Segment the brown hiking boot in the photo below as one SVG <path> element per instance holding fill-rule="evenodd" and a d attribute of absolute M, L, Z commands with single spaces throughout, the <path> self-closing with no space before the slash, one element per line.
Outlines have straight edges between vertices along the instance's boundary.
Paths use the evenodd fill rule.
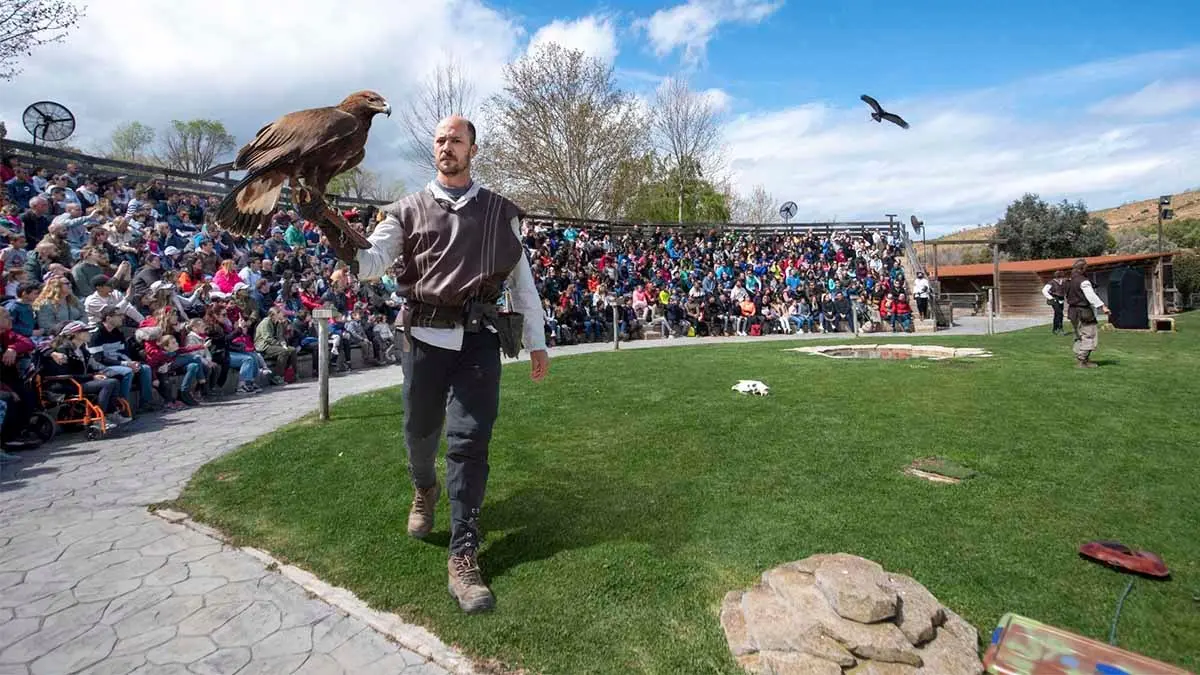
<path fill-rule="evenodd" d="M 1095 368 L 1100 367 L 1095 363 L 1088 360 L 1078 361 L 1078 368 Z"/>
<path fill-rule="evenodd" d="M 408 520 L 407 531 L 410 536 L 420 539 L 429 534 L 434 524 L 434 513 L 440 493 L 440 486 L 436 483 L 427 489 L 415 489 L 414 496 Z"/>
<path fill-rule="evenodd" d="M 469 614 L 490 610 L 494 607 L 495 599 L 489 588 L 484 584 L 481 572 L 474 553 L 461 555 L 451 555 L 448 561 L 448 570 L 449 574 L 448 587 L 450 593 L 456 600 L 463 611 Z"/>

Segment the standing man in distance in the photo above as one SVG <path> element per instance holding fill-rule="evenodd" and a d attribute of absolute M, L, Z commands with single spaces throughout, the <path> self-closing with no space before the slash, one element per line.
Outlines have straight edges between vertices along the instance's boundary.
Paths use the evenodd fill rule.
<path fill-rule="evenodd" d="M 1051 280 L 1043 286 L 1042 293 L 1053 310 L 1053 317 L 1052 334 L 1065 334 L 1063 327 L 1064 306 L 1067 283 L 1064 272 L 1060 270 L 1056 270 Z"/>
<path fill-rule="evenodd" d="M 924 272 L 917 272 L 917 278 L 913 284 L 913 296 L 916 300 L 918 310 L 921 320 L 929 319 L 929 298 L 931 294 L 931 288 L 929 280 L 926 278 Z"/>
<path fill-rule="evenodd" d="M 409 536 L 423 538 L 432 530 L 439 489 L 434 462 L 444 426 L 448 441 L 446 481 L 451 513 L 448 569 L 450 593 L 468 614 L 494 607 L 494 596 L 483 580 L 476 553 L 480 544 L 478 525 L 489 470 L 488 447 L 498 411 L 502 342 L 511 356 L 522 342 L 530 354 L 532 380 L 541 381 L 549 370 L 542 306 L 519 234 L 519 212 L 516 204 L 476 184 L 470 176 L 470 162 L 477 152 L 475 125 L 459 115 L 440 121 L 432 141 L 438 174 L 423 189 L 382 208 L 385 215 L 368 239 L 372 247 L 362 251 L 344 243 L 332 227 L 328 232 L 340 255 L 362 279 L 377 279 L 401 256 L 402 269 L 397 279 L 398 293 L 407 300 L 402 312 L 401 360 L 403 376 L 404 431 L 409 471 L 415 493 L 408 521 Z M 510 291 L 512 308 L 521 318 L 519 329 L 512 314 L 496 314 L 505 281 Z"/>
<path fill-rule="evenodd" d="M 1098 347 L 1098 323 L 1096 312 L 1100 311 L 1107 315 L 1111 314 L 1109 309 L 1096 294 L 1090 282 L 1086 277 L 1087 263 L 1085 259 L 1080 258 L 1073 263 L 1071 276 L 1067 286 L 1065 296 L 1068 307 L 1068 317 L 1072 324 L 1075 332 L 1074 350 L 1078 368 L 1094 368 L 1099 366 L 1090 360 L 1090 354 Z"/>

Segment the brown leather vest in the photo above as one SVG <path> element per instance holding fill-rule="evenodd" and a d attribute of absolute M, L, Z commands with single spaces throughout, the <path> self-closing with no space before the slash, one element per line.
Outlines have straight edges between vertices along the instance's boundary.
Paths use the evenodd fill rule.
<path fill-rule="evenodd" d="M 394 215 L 403 227 L 402 266 L 397 281 L 398 293 L 411 302 L 460 309 L 472 299 L 494 304 L 499 298 L 505 281 L 524 253 L 522 245 L 512 229 L 512 221 L 520 212 L 511 201 L 481 187 L 470 202 L 456 211 L 441 203 L 426 189 L 409 195 L 383 208 L 385 212 Z"/>

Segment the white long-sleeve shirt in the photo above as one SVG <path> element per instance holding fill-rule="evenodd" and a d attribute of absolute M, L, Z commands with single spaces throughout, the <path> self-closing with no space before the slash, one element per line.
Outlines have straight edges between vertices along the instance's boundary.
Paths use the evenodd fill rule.
<path fill-rule="evenodd" d="M 522 246 L 522 255 L 507 280 L 512 309 L 523 315 L 523 344 L 527 351 L 545 350 L 545 317 L 529 263 Z M 389 214 L 376 227 L 368 239 L 373 247 L 358 251 L 359 277 L 364 280 L 380 279 L 402 251 L 403 229 L 398 219 Z M 412 326 L 412 337 L 433 346 L 456 351 L 461 350 L 464 334 L 462 325 L 451 328 L 433 328 Z M 473 184 L 470 189 L 455 201 L 433 180 L 425 187 L 438 199 L 453 203 L 451 209 L 457 211 L 474 199 L 479 189 L 479 183 Z M 520 219 L 514 217 L 510 223 L 515 237 L 520 238 Z"/>
<path fill-rule="evenodd" d="M 1095 292 L 1089 280 L 1084 280 L 1080 286 L 1082 292 L 1090 304 L 1097 310 L 1104 306 L 1103 302 Z"/>

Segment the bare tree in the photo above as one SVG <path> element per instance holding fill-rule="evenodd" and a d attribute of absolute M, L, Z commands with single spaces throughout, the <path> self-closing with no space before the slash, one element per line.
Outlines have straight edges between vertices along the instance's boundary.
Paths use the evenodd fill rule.
<path fill-rule="evenodd" d="M 222 122 L 214 120 L 197 119 L 188 121 L 172 120 L 170 129 L 162 138 L 162 143 L 158 159 L 168 168 L 191 173 L 202 173 L 217 163 L 217 159 L 235 150 L 235 138 L 227 132 Z"/>
<path fill-rule="evenodd" d="M 731 221 L 736 223 L 759 224 L 768 224 L 778 222 L 779 218 L 779 205 L 774 197 L 761 184 L 755 186 L 748 195 L 733 194 L 731 201 Z"/>
<path fill-rule="evenodd" d="M 683 223 L 684 180 L 703 177 L 712 180 L 723 164 L 720 110 L 715 102 L 703 94 L 692 90 L 686 81 L 678 77 L 665 79 L 657 90 L 651 122 L 656 144 L 663 155 L 669 159 L 679 178 L 678 195 L 678 221 Z"/>
<path fill-rule="evenodd" d="M 479 173 L 488 182 L 529 208 L 550 209 L 565 217 L 600 217 L 614 204 L 613 192 L 620 168 L 641 155 L 646 146 L 646 121 L 633 96 L 616 88 L 611 67 L 577 50 L 569 50 L 555 43 L 547 43 L 506 68 L 506 88 L 488 100 L 485 110 L 491 129 L 482 140 L 479 156 Z"/>
<path fill-rule="evenodd" d="M 10 80 L 21 72 L 18 62 L 22 57 L 31 56 L 34 48 L 50 43 L 61 42 L 84 14 L 85 6 L 82 10 L 69 0 L 0 0 L 0 80 Z"/>
<path fill-rule="evenodd" d="M 435 69 L 400 111 L 399 120 L 402 131 L 403 154 L 421 172 L 427 174 L 436 173 L 436 164 L 432 149 L 432 137 L 438 122 L 447 116 L 459 114 L 470 118 L 473 114 L 476 101 L 474 88 L 455 59 L 451 58 Z"/>
<path fill-rule="evenodd" d="M 330 193 L 349 198 L 377 201 L 394 201 L 405 193 L 405 184 L 401 181 L 394 181 L 386 185 L 381 175 L 374 171 L 360 167 L 356 167 L 333 178 L 326 189 Z"/>
<path fill-rule="evenodd" d="M 103 150 L 103 155 L 109 158 L 133 162 L 143 161 L 146 157 L 155 137 L 154 129 L 137 121 L 119 124 L 113 131 L 110 137 L 108 147 Z"/>

